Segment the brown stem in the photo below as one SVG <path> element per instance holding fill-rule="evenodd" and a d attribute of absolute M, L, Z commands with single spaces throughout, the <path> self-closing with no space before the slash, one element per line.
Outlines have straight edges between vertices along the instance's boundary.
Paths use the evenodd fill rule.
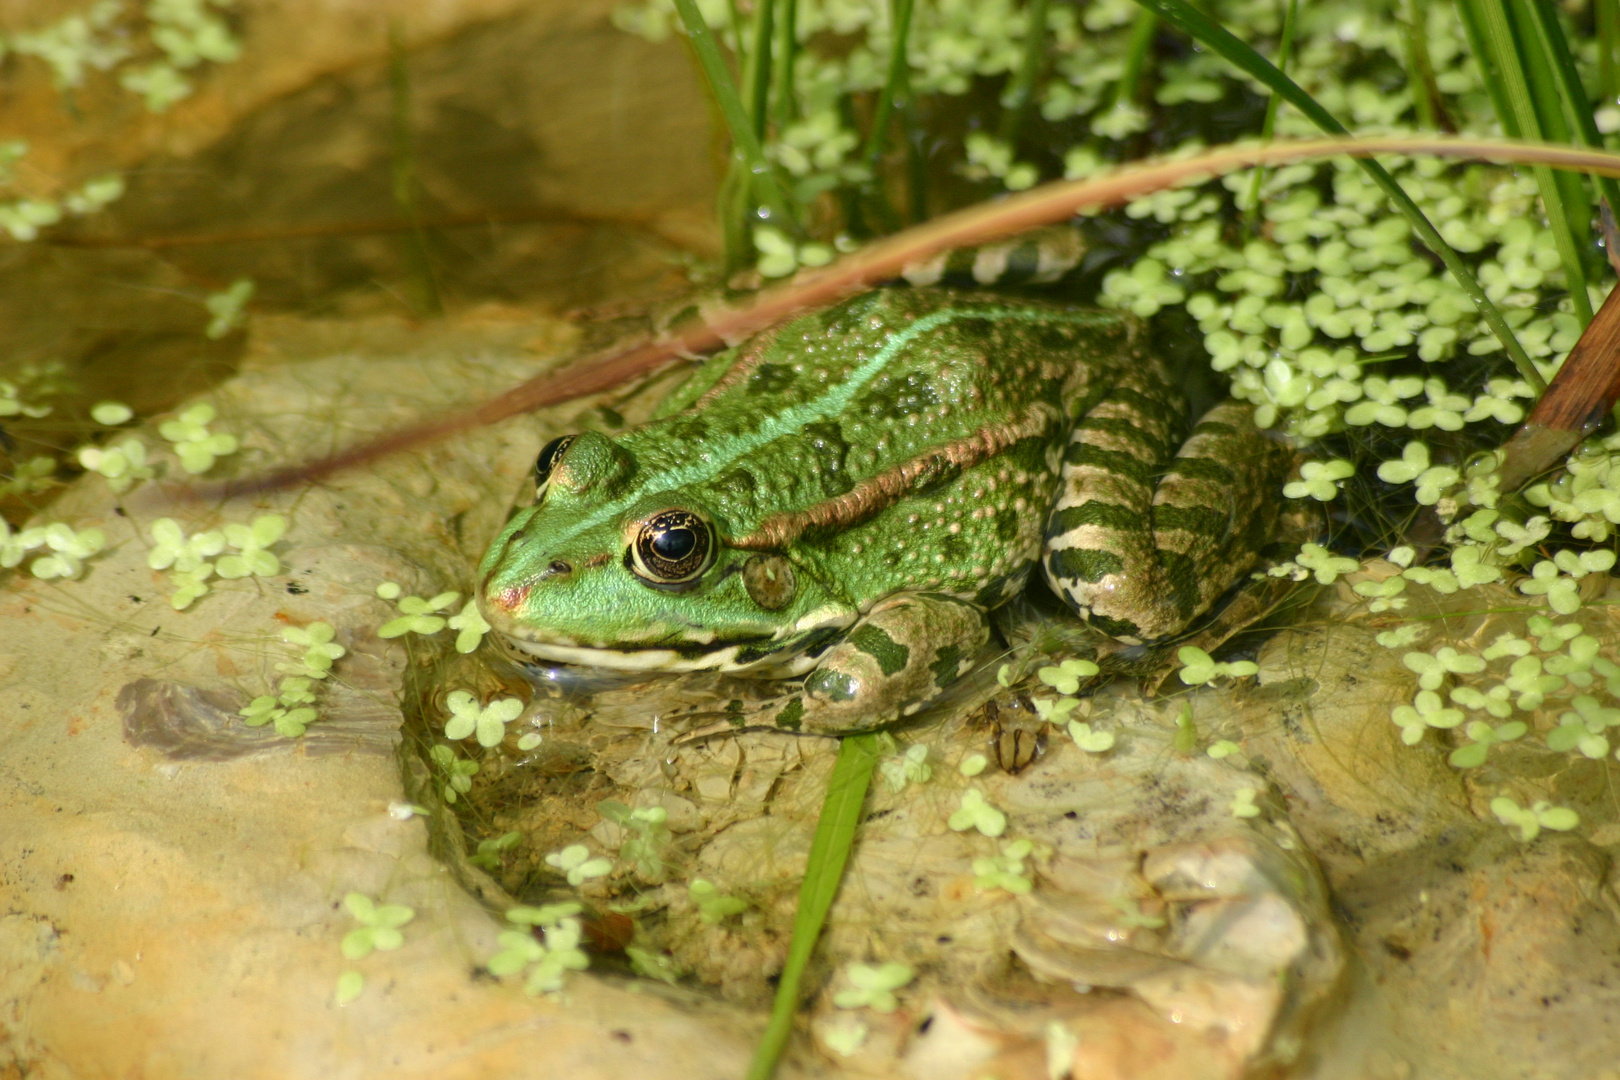
<path fill-rule="evenodd" d="M 747 337 L 804 310 L 819 307 L 898 276 L 904 269 L 948 250 L 977 246 L 1232 170 L 1342 155 L 1421 154 L 1520 163 L 1531 162 L 1620 176 L 1620 155 L 1582 148 L 1476 138 L 1376 137 L 1359 139 L 1318 139 L 1224 148 L 1187 159 L 1141 163 L 1085 180 L 1057 183 L 949 214 L 881 240 L 829 266 L 799 273 L 791 282 L 760 292 L 750 304 L 723 311 L 681 333 L 623 348 L 594 353 L 559 372 L 539 376 L 478 406 L 419 424 L 321 459 L 263 476 L 195 489 L 195 497 L 208 499 L 264 492 L 317 479 L 346 468 L 547 405 L 594 393 L 655 370 L 677 356 L 704 352 Z"/>
<path fill-rule="evenodd" d="M 1506 442 L 1500 483 L 1502 491 L 1512 491 L 1561 460 L 1573 447 L 1605 421 L 1620 396 L 1620 288 L 1613 288 L 1521 428 Z"/>

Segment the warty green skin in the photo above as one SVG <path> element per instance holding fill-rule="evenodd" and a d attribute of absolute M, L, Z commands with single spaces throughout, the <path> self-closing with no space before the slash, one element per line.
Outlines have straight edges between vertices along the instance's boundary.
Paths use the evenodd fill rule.
<path fill-rule="evenodd" d="M 1055 591 L 1092 622 L 1129 641 L 1177 634 L 1246 569 L 1271 530 L 1281 453 L 1247 424 L 1245 407 L 1227 403 L 1204 421 L 1178 459 L 1186 409 L 1156 361 L 1140 352 L 1135 321 L 1115 313 L 945 289 L 883 289 L 801 317 L 706 362 L 650 422 L 613 439 L 590 431 L 575 438 L 540 483 L 537 501 L 514 515 L 481 562 L 479 597 L 485 619 L 518 648 L 550 660 L 641 670 L 718 670 L 803 679 L 772 704 L 733 719 L 831 735 L 878 728 L 921 708 L 967 671 L 989 634 L 986 613 L 1016 595 L 1038 562 Z M 673 509 L 697 516 L 712 535 L 712 562 L 691 580 L 663 583 L 632 552 L 650 521 Z"/>

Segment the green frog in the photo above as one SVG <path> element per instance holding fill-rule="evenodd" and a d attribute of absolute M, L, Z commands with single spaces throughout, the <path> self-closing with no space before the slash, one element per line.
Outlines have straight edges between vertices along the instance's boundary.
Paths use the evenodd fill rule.
<path fill-rule="evenodd" d="M 1141 324 L 1120 313 L 948 288 L 883 288 L 793 319 L 703 363 L 646 424 L 613 438 L 591 431 L 551 440 L 538 455 L 533 503 L 516 511 L 479 566 L 479 599 L 484 618 L 516 648 L 544 660 L 640 671 L 715 671 L 795 681 L 766 705 L 733 706 L 735 724 L 841 736 L 880 728 L 919 711 L 965 674 L 990 637 L 989 612 L 1016 596 L 1037 564 L 1053 592 L 1093 625 L 1127 643 L 1151 643 L 1179 635 L 1248 569 L 1274 528 L 1287 454 L 1253 427 L 1249 406 L 1225 401 L 1188 429 L 1185 400 L 1161 364 L 1143 349 Z"/>

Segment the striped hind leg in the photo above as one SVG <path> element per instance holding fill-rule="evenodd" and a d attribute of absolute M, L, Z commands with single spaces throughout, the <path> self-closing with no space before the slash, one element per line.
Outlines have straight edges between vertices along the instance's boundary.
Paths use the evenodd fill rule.
<path fill-rule="evenodd" d="M 1252 426 L 1252 407 L 1228 400 L 1207 412 L 1178 451 L 1181 408 L 1178 395 L 1150 368 L 1130 373 L 1078 422 L 1065 456 L 1060 493 L 1048 529 L 1043 562 L 1048 584 L 1082 616 L 1106 632 L 1129 643 L 1156 640 L 1180 633 L 1248 569 L 1274 526 L 1286 453 Z"/>

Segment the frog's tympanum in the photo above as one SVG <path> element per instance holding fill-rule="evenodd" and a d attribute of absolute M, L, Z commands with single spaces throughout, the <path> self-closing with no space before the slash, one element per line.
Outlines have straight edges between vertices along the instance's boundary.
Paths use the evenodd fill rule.
<path fill-rule="evenodd" d="M 1017 595 L 1034 566 L 1079 615 L 1122 641 L 1150 642 L 1178 634 L 1245 572 L 1274 527 L 1284 452 L 1252 427 L 1249 407 L 1229 401 L 1214 408 L 1186 435 L 1186 405 L 1165 371 L 1138 343 L 1139 324 L 1117 313 L 961 291 L 882 289 L 800 317 L 707 361 L 647 423 L 613 439 L 592 431 L 551 441 L 538 456 L 534 503 L 518 510 L 482 560 L 480 602 L 486 620 L 523 652 L 554 661 L 650 671 L 712 670 L 804 680 L 766 710 L 738 721 L 835 736 L 877 728 L 918 711 L 966 672 L 990 635 L 987 612 Z"/>

